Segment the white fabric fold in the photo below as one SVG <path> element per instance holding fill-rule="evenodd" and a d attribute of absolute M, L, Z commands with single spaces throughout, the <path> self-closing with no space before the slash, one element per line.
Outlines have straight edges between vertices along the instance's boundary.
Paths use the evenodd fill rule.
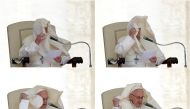
<path fill-rule="evenodd" d="M 122 55 L 120 56 L 125 57 L 127 52 L 130 51 L 128 50 L 132 48 L 131 47 L 135 44 L 135 40 L 129 36 L 126 36 L 118 40 L 118 44 L 116 45 L 115 50 L 116 53 Z"/>

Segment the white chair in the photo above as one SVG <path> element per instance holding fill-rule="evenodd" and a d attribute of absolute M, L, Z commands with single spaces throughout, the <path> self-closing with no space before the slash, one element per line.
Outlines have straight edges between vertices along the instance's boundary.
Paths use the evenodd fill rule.
<path fill-rule="evenodd" d="M 125 58 L 119 58 L 119 56 L 113 51 L 115 51 L 115 47 L 117 43 L 120 38 L 127 35 L 127 26 L 128 22 L 117 22 L 115 23 L 109 24 L 104 26 L 103 29 L 104 44 L 105 54 L 106 67 L 121 67 L 121 65 L 125 63 Z M 175 64 L 178 63 L 177 57 L 176 59 L 175 57 L 173 58 L 170 57 L 164 61 L 163 64 L 167 64 L 168 67 L 171 67 L 175 62 Z M 114 64 L 110 62 L 112 60 L 116 60 L 116 64 Z M 154 38 L 150 37 L 151 39 L 155 40 Z"/>
<path fill-rule="evenodd" d="M 25 66 L 25 62 L 26 64 L 29 60 L 29 58 L 23 58 L 24 61 L 20 64 L 16 64 L 15 60 L 16 61 L 20 61 L 18 60 L 19 56 L 19 50 L 22 46 L 23 41 L 27 36 L 32 35 L 33 25 L 34 21 L 23 21 L 15 23 L 14 23 L 7 26 L 7 30 L 9 46 L 10 62 L 10 66 L 13 67 L 21 67 Z M 81 57 L 75 57 L 71 59 L 68 63 L 68 64 L 72 64 L 73 67 L 76 67 L 76 64 L 79 63 L 83 63 L 83 61 Z M 71 46 L 72 45 L 64 45 L 67 50 L 69 50 Z M 55 26 L 51 25 L 54 30 L 55 30 Z"/>
<path fill-rule="evenodd" d="M 7 95 L 8 101 L 8 105 L 9 109 L 19 109 L 20 93 L 21 93 L 29 89 L 30 88 L 23 88 L 25 89 L 20 89 L 13 91 L 7 94 L 9 95 Z"/>
<path fill-rule="evenodd" d="M 102 98 L 102 103 L 103 109 L 112 109 L 113 106 L 112 99 L 120 94 L 122 93 L 120 92 L 122 92 L 124 88 L 116 88 L 114 89 L 113 89 L 103 92 L 101 96 Z"/>
<path fill-rule="evenodd" d="M 115 64 L 109 64 L 109 60 L 112 59 L 118 59 L 118 57 L 116 53 L 113 51 L 115 51 L 115 47 L 117 43 L 119 38 L 123 36 L 127 35 L 127 26 L 128 22 L 119 22 L 115 23 L 109 24 L 103 27 L 104 44 L 105 54 L 106 62 L 106 66 L 109 67 L 116 67 L 121 66 L 122 63 L 117 64 L 119 65 Z"/>

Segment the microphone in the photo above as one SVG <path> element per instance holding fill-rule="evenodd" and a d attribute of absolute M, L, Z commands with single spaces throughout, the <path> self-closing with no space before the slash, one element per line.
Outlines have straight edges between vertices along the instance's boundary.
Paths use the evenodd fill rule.
<path fill-rule="evenodd" d="M 51 39 L 55 41 L 58 41 L 58 39 L 54 37 L 50 36 L 50 40 Z"/>
<path fill-rule="evenodd" d="M 51 103 L 48 103 L 49 106 L 59 109 L 63 109 L 61 108 L 60 108 L 57 106 Z"/>
<path fill-rule="evenodd" d="M 150 107 L 154 109 L 158 109 L 157 108 L 153 106 L 153 105 L 148 103 L 144 103 L 144 105 Z"/>
<path fill-rule="evenodd" d="M 184 67 L 187 67 L 186 54 L 186 49 L 184 45 L 185 44 L 183 44 L 180 42 L 174 42 L 166 44 L 162 44 L 158 43 L 147 37 L 143 37 L 143 39 L 151 42 L 161 46 L 166 46 L 174 44 L 178 44 L 182 45 L 182 46 L 184 49 L 184 60 L 185 64 L 184 62 Z"/>
<path fill-rule="evenodd" d="M 86 42 L 82 41 L 77 41 L 79 42 L 71 43 L 71 45 L 73 45 L 77 44 L 82 43 L 87 45 L 89 49 L 89 67 L 92 67 L 91 56 L 91 49 L 90 45 Z M 67 44 L 66 44 L 61 41 L 60 41 L 56 38 L 52 36 L 50 36 L 50 39 L 58 42 L 65 45 L 69 45 Z"/>
<path fill-rule="evenodd" d="M 149 37 L 144 37 L 142 38 L 148 41 L 153 42 L 155 42 L 153 40 L 148 38 Z"/>
<path fill-rule="evenodd" d="M 69 45 L 70 44 L 66 44 L 61 41 L 57 40 L 59 39 L 52 36 L 50 36 L 50 39 L 60 43 L 65 45 Z"/>

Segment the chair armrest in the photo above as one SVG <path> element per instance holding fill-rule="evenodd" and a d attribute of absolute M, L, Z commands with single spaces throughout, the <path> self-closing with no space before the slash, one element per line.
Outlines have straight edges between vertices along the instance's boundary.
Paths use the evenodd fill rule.
<path fill-rule="evenodd" d="M 122 64 L 125 64 L 125 58 L 119 58 L 117 59 L 108 59 L 107 62 L 110 66 L 111 65 L 118 64 L 118 67 L 121 67 Z"/>
<path fill-rule="evenodd" d="M 178 64 L 178 59 L 175 57 L 169 57 L 169 58 L 163 61 L 162 64 L 167 64 L 167 67 L 170 67 L 168 68 L 172 67 L 172 64 Z"/>
<path fill-rule="evenodd" d="M 30 62 L 30 61 L 29 57 L 23 57 L 21 58 L 12 58 L 11 61 L 12 64 L 23 64 L 21 65 L 25 66 L 25 64 Z"/>
<path fill-rule="evenodd" d="M 82 57 L 74 57 L 68 61 L 67 64 L 72 64 L 72 67 L 76 67 L 76 64 L 83 63 L 83 61 Z"/>

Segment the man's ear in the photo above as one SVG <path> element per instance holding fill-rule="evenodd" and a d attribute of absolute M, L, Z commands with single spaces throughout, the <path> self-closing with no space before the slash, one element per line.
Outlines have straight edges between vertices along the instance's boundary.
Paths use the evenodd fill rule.
<path fill-rule="evenodd" d="M 132 95 L 130 93 L 128 97 L 129 101 L 133 100 L 132 99 Z"/>

